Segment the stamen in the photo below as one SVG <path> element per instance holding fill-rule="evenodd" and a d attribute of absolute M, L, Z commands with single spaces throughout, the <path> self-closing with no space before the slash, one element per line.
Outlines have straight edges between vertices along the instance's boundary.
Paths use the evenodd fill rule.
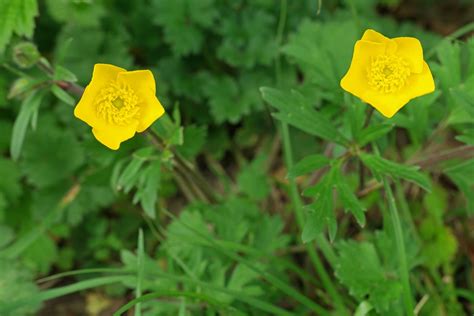
<path fill-rule="evenodd" d="M 401 57 L 394 55 L 380 55 L 374 58 L 373 58 L 367 70 L 368 82 L 372 88 L 383 93 L 392 93 L 398 91 L 405 86 L 407 80 L 411 73 L 410 71 L 409 64 Z"/>
<path fill-rule="evenodd" d="M 139 98 L 131 88 L 123 82 L 114 81 L 110 83 L 100 91 L 94 102 L 98 116 L 104 119 L 109 123 L 117 125 L 128 125 L 132 120 L 137 118 L 140 109 L 138 105 L 139 101 Z"/>

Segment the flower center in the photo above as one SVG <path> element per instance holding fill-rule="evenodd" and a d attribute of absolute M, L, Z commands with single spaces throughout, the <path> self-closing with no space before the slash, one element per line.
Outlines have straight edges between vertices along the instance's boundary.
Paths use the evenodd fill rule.
<path fill-rule="evenodd" d="M 383 93 L 392 93 L 398 91 L 405 86 L 407 79 L 411 75 L 409 64 L 401 57 L 394 55 L 380 55 L 373 58 L 367 70 L 368 84 L 374 89 Z"/>
<path fill-rule="evenodd" d="M 127 125 L 138 116 L 140 108 L 138 107 L 139 99 L 135 93 L 129 86 L 124 83 L 116 81 L 112 81 L 100 91 L 94 102 L 98 116 L 104 119 L 109 123 L 117 125 Z"/>

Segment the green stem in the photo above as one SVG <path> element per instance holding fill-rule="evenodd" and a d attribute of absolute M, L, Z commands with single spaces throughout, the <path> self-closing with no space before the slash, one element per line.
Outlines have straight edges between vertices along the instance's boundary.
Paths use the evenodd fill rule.
<path fill-rule="evenodd" d="M 137 273 L 136 292 L 136 296 L 135 296 L 138 301 L 142 295 L 142 291 L 144 275 L 144 262 L 145 258 L 144 247 L 144 238 L 142 229 L 139 229 L 138 243 L 137 266 Z M 142 311 L 141 304 L 139 301 L 135 306 L 135 316 L 140 316 L 142 315 Z"/>
<path fill-rule="evenodd" d="M 391 188 L 386 177 L 383 178 L 383 183 L 389 208 L 390 221 L 393 229 L 399 262 L 399 272 L 401 277 L 403 292 L 403 299 L 406 312 L 406 316 L 412 316 L 414 308 L 413 296 L 412 296 L 409 278 L 409 273 L 406 256 L 405 246 L 403 237 L 403 233 L 399 216 L 393 193 Z"/>
<path fill-rule="evenodd" d="M 314 244 L 308 243 L 306 246 L 307 251 L 316 271 L 321 279 L 324 287 L 336 304 L 337 308 L 343 308 L 344 304 L 342 299 L 332 282 L 332 281 L 327 272 L 322 261 L 319 257 L 315 249 Z M 303 207 L 296 183 L 294 179 L 289 179 L 290 195 L 299 228 L 302 232 L 304 225 L 304 217 L 302 207 Z M 288 170 L 293 166 L 293 161 L 290 136 L 288 126 L 286 123 L 282 123 L 282 138 L 285 160 Z M 318 245 L 327 245 L 327 242 L 321 234 L 317 239 Z M 336 256 L 332 254 L 327 257 L 332 259 Z M 326 249 L 332 249 L 329 247 L 325 247 Z"/>
<path fill-rule="evenodd" d="M 307 251 L 316 271 L 321 279 L 324 287 L 334 301 L 337 309 L 346 314 L 342 298 L 337 291 L 335 287 L 315 249 L 314 244 L 308 243 L 306 246 Z M 300 231 L 302 231 L 304 224 L 304 218 L 302 208 L 302 203 L 295 180 L 290 178 L 289 182 L 291 199 Z M 281 127 L 282 140 L 286 166 L 289 170 L 293 165 L 292 149 L 289 128 L 287 123 L 282 122 Z M 283 38 L 283 34 L 285 27 L 287 15 L 287 0 L 281 0 L 280 5 L 280 15 L 277 30 L 276 41 L 278 46 L 281 45 Z M 281 79 L 281 64 L 280 57 L 277 55 L 275 62 L 275 69 L 277 85 L 280 85 Z M 327 252 L 332 249 L 327 244 L 323 236 L 318 237 L 318 244 L 324 246 Z M 332 259 L 336 256 L 333 253 L 328 256 Z"/>

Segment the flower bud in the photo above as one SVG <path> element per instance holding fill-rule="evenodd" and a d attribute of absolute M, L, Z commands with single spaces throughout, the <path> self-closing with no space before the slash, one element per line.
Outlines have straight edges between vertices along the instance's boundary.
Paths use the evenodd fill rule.
<path fill-rule="evenodd" d="M 29 68 L 35 65 L 39 60 L 41 56 L 37 49 L 36 45 L 30 42 L 21 42 L 13 47 L 13 62 L 21 68 Z"/>

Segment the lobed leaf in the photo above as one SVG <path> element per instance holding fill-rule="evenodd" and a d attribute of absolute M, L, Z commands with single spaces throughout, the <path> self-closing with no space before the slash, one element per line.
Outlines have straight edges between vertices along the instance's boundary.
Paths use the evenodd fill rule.
<path fill-rule="evenodd" d="M 288 178 L 292 179 L 297 177 L 314 171 L 322 167 L 327 165 L 331 161 L 327 157 L 323 155 L 316 154 L 314 155 L 307 156 L 294 165 L 288 172 Z"/>
<path fill-rule="evenodd" d="M 389 160 L 387 160 L 378 156 L 365 153 L 361 153 L 360 157 L 363 162 L 370 170 L 376 174 L 388 175 L 397 178 L 401 178 L 407 180 L 416 184 L 427 191 L 431 191 L 431 183 L 428 177 L 422 173 L 418 171 L 420 167 L 403 165 Z"/>
<path fill-rule="evenodd" d="M 346 145 L 348 141 L 323 114 L 317 111 L 312 107 L 307 99 L 300 93 L 294 90 L 290 92 L 287 92 L 271 88 L 264 87 L 260 89 L 263 99 L 278 110 L 278 112 L 272 115 L 278 119 L 304 131 L 311 135 L 317 136 L 326 140 L 333 141 L 339 144 Z"/>

